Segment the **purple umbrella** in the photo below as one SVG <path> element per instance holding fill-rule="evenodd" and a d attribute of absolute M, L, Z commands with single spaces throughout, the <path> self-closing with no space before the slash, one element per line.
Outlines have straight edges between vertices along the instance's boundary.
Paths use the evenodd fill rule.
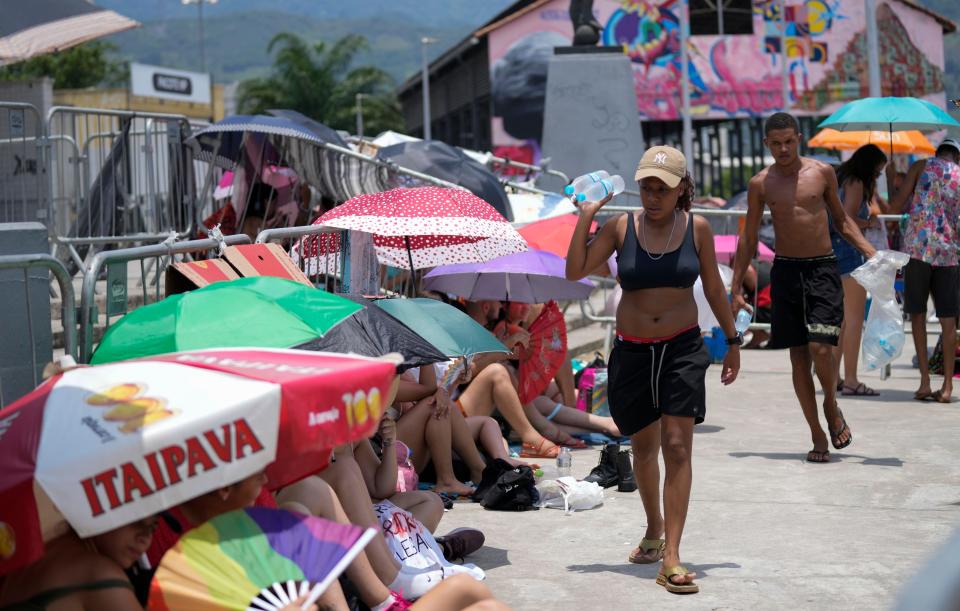
<path fill-rule="evenodd" d="M 456 295 L 471 300 L 504 300 L 527 303 L 544 303 L 551 300 L 580 300 L 588 298 L 595 285 L 586 279 L 576 282 L 565 279 L 565 259 L 548 252 L 532 249 L 524 252 L 504 256 L 480 263 L 453 264 L 437 267 L 424 277 L 424 289 Z"/>

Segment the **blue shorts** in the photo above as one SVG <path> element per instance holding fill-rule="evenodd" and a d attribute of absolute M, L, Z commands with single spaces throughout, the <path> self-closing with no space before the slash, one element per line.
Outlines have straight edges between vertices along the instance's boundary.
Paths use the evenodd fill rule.
<path fill-rule="evenodd" d="M 831 243 L 836 257 L 840 275 L 845 276 L 849 274 L 855 269 L 863 264 L 865 260 L 862 254 L 848 242 L 837 232 L 831 231 Z"/>

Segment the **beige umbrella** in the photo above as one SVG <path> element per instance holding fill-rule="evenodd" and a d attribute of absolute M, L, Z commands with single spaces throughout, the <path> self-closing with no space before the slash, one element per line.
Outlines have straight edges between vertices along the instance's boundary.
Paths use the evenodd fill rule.
<path fill-rule="evenodd" d="M 38 56 L 55 52 L 104 36 L 138 27 L 141 23 L 95 5 L 87 0 L 0 0 L 0 61 L 0 65 L 16 63 Z"/>

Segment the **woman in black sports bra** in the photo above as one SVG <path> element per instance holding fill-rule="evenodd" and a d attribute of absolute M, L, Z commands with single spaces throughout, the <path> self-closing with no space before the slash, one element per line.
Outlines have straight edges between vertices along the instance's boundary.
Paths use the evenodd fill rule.
<path fill-rule="evenodd" d="M 34 611 L 46 609 L 96 610 L 105 609 L 124 611 L 143 610 L 124 571 L 132 566 L 149 547 L 157 522 L 154 516 L 93 537 L 81 539 L 72 530 L 46 544 L 43 557 L 31 564 L 3 576 L 0 582 L 0 611 Z"/>
<path fill-rule="evenodd" d="M 629 557 L 630 562 L 645 564 L 663 560 L 657 583 L 674 593 L 693 593 L 699 591 L 693 574 L 680 564 L 679 546 L 687 511 L 692 476 L 691 459 L 694 424 L 702 422 L 705 414 L 705 374 L 711 360 L 701 338 L 693 286 L 699 275 L 706 297 L 731 346 L 722 365 L 721 382 L 731 384 L 738 374 L 740 337 L 736 333 L 726 291 L 718 271 L 712 232 L 706 220 L 689 213 L 694 189 L 683 154 L 674 148 L 659 146 L 647 150 L 636 171 L 644 209 L 609 220 L 588 245 L 587 240 L 592 218 L 610 200 L 582 203 L 578 222 L 569 249 L 566 268 L 567 279 L 580 280 L 617 252 L 618 277 L 623 293 L 617 312 L 617 337 L 608 362 L 608 395 L 611 413 L 622 433 L 631 437 L 634 470 L 648 522 L 643 539 Z M 661 515 L 658 457 L 662 450 L 666 470 Z"/>

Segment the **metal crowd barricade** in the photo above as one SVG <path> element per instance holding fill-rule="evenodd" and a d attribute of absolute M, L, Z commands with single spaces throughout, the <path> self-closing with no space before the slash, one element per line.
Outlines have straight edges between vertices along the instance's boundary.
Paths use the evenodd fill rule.
<path fill-rule="evenodd" d="M 88 363 L 92 354 L 97 326 L 102 322 L 104 331 L 110 326 L 112 316 L 121 316 L 131 309 L 127 289 L 129 279 L 127 264 L 132 261 L 139 262 L 139 273 L 132 278 L 139 280 L 140 295 L 134 307 L 161 300 L 166 294 L 160 278 L 176 255 L 184 255 L 188 258 L 217 249 L 220 245 L 231 246 L 251 243 L 248 236 L 242 234 L 227 236 L 221 240 L 207 239 L 157 244 L 99 252 L 92 258 L 85 272 L 81 289 L 80 317 L 78 337 L 79 345 L 79 362 Z M 105 270 L 106 276 L 103 318 L 96 298 L 96 292 L 98 281 Z M 155 274 L 152 281 L 147 279 L 150 273 Z"/>
<path fill-rule="evenodd" d="M 34 336 L 35 323 L 33 319 L 30 298 L 30 280 L 28 274 L 29 269 L 39 267 L 47 268 L 53 275 L 58 285 L 61 299 L 61 316 L 65 354 L 77 358 L 77 328 L 75 316 L 75 302 L 74 289 L 70 275 L 60 261 L 48 254 L 0 255 L 0 270 L 9 269 L 22 269 L 24 278 L 24 295 L 26 304 L 27 322 L 26 332 L 29 336 L 31 349 L 31 363 L 35 364 L 37 360 Z M 32 366 L 33 378 L 33 386 L 37 386 L 40 381 L 36 373 L 36 368 Z M 0 389 L 0 406 L 5 405 L 2 388 Z M 40 324 L 48 324 L 50 321 L 35 321 Z"/>
<path fill-rule="evenodd" d="M 34 221 L 47 222 L 47 208 L 44 202 L 44 169 L 43 146 L 44 123 L 39 111 L 31 104 L 12 102 L 0 102 L 0 223 Z"/>
<path fill-rule="evenodd" d="M 332 293 L 350 293 L 350 284 L 351 266 L 364 263 L 349 256 L 350 248 L 349 232 L 317 225 L 307 225 L 262 230 L 257 236 L 254 243 L 278 243 L 291 257 L 303 273 L 315 284 Z M 371 247 L 367 256 L 376 257 Z M 314 243 L 318 251 L 313 255 Z"/>
<path fill-rule="evenodd" d="M 189 120 L 183 115 L 54 106 L 47 114 L 45 126 L 47 167 L 48 223 L 53 240 L 61 246 L 60 257 L 69 260 L 68 266 L 85 270 L 85 261 L 91 253 L 104 247 L 165 240 L 173 232 L 182 237 L 192 233 L 196 198 L 196 190 L 191 150 L 184 144 L 190 133 Z"/>

